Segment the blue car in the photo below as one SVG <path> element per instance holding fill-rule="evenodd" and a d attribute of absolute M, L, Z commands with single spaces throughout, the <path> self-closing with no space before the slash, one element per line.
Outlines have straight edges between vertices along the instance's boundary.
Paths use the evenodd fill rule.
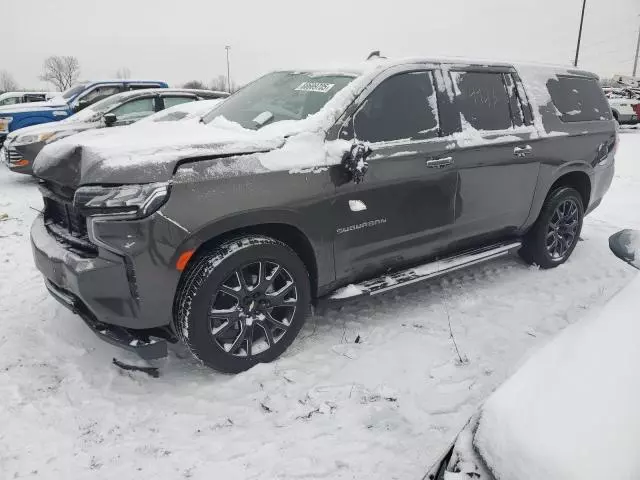
<path fill-rule="evenodd" d="M 118 80 L 114 81 L 103 81 L 83 82 L 72 87 L 51 100 L 4 107 L 0 107 L 0 147 L 4 142 L 5 138 L 11 132 L 29 126 L 62 120 L 96 102 L 112 95 L 126 91 L 153 88 L 168 88 L 167 83 L 159 81 Z"/>

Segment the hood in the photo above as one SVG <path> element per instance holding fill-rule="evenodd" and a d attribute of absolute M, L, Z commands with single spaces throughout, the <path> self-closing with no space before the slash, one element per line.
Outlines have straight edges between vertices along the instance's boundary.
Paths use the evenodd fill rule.
<path fill-rule="evenodd" d="M 59 96 L 48 101 L 40 102 L 33 102 L 0 107 L 0 116 L 7 114 L 14 113 L 33 112 L 51 109 L 62 108 L 68 108 L 68 104 Z"/>
<path fill-rule="evenodd" d="M 144 125 L 96 129 L 74 135 L 46 145 L 39 154 L 34 163 L 34 173 L 37 177 L 71 187 L 87 184 L 124 184 L 157 182 L 170 180 L 178 163 L 185 159 L 208 158 L 269 151 L 284 145 L 284 137 L 246 129 L 238 125 L 222 120 L 208 125 L 189 122 L 152 123 Z"/>

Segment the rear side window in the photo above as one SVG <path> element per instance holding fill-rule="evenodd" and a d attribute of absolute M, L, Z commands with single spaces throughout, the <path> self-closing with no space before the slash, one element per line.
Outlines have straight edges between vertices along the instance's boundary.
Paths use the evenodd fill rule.
<path fill-rule="evenodd" d="M 561 114 L 560 119 L 565 122 L 575 122 L 601 120 L 611 120 L 611 113 L 606 99 L 596 79 L 580 77 L 566 77 L 560 76 L 547 82 L 547 87 L 551 96 L 552 101 Z"/>
<path fill-rule="evenodd" d="M 428 71 L 420 71 L 399 74 L 384 80 L 367 98 L 355 116 L 353 125 L 356 138 L 370 142 L 375 142 L 410 139 L 427 139 L 439 136 L 439 122 L 437 108 L 437 101 L 432 72 Z"/>
<path fill-rule="evenodd" d="M 164 96 L 163 98 L 164 104 L 164 108 L 169 108 L 178 105 L 195 101 L 197 99 L 192 96 Z"/>
<path fill-rule="evenodd" d="M 466 123 L 477 130 L 504 130 L 512 127 L 512 122 L 510 108 L 510 101 L 504 81 L 502 73 L 482 72 L 451 72 L 457 95 L 457 105 L 462 116 L 463 130 Z"/>

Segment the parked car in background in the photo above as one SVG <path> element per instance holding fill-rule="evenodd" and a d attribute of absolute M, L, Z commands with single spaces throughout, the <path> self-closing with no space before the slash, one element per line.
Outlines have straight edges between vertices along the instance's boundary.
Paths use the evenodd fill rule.
<path fill-rule="evenodd" d="M 132 80 L 120 80 L 116 81 L 96 81 L 79 83 L 51 100 L 26 104 L 0 107 L 0 147 L 9 133 L 24 127 L 63 120 L 75 113 L 109 96 L 126 91 L 153 88 L 167 88 L 168 86 L 165 82 Z"/>
<path fill-rule="evenodd" d="M 49 100 L 59 95 L 59 92 L 7 92 L 0 95 L 0 107 L 18 104 L 26 103 L 41 102 Z"/>
<path fill-rule="evenodd" d="M 628 88 L 617 88 L 605 87 L 604 90 L 614 117 L 620 124 L 637 124 L 640 117 L 640 95 L 632 89 Z"/>
<path fill-rule="evenodd" d="M 233 94 L 199 122 L 158 123 L 91 135 L 81 134 L 45 146 L 33 166 L 44 198 L 44 210 L 30 230 L 35 261 L 52 295 L 79 315 L 103 339 L 150 358 L 167 354 L 166 341 L 181 341 L 206 365 L 225 372 L 239 372 L 279 357 L 297 337 L 312 304 L 368 297 L 518 251 L 525 261 L 549 269 L 565 263 L 577 245 L 584 216 L 598 206 L 612 182 L 618 137 L 615 122 L 596 76 L 582 70 L 483 62 L 419 59 L 407 61 L 375 60 L 349 70 L 281 71 L 268 74 Z"/>
<path fill-rule="evenodd" d="M 215 92 L 221 96 L 220 98 L 211 100 L 205 100 L 198 102 L 193 102 L 176 105 L 149 116 L 139 122 L 138 125 L 144 125 L 149 123 L 166 122 L 190 120 L 198 121 L 206 114 L 218 106 L 228 94 L 227 92 Z"/>
<path fill-rule="evenodd" d="M 423 480 L 473 479 L 478 480 L 565 480 L 640 479 L 640 457 L 636 454 L 640 440 L 640 420 L 638 414 L 640 399 L 640 377 L 637 372 L 640 362 L 638 309 L 640 294 L 640 275 L 609 302 L 597 315 L 570 326 L 530 359 L 490 397 L 459 434 L 452 445 Z M 640 270 L 640 231 L 625 230 L 615 235 L 610 240 L 611 249 L 617 256 Z"/>
<path fill-rule="evenodd" d="M 5 159 L 10 169 L 16 173 L 31 174 L 33 163 L 41 149 L 48 143 L 85 131 L 94 129 L 128 125 L 158 112 L 191 102 L 195 103 L 201 101 L 228 95 L 224 92 L 202 90 L 161 88 L 153 89 L 135 90 L 114 95 L 102 100 L 62 121 L 27 127 L 9 134 L 4 145 Z"/>

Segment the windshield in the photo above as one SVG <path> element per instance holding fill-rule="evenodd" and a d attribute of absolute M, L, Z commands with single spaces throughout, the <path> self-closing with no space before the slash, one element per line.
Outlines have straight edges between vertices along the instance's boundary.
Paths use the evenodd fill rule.
<path fill-rule="evenodd" d="M 87 122 L 99 120 L 104 113 L 122 103 L 124 100 L 121 95 L 116 94 L 98 102 L 67 118 L 67 121 L 71 121 L 73 122 L 80 121 Z"/>
<path fill-rule="evenodd" d="M 70 88 L 62 93 L 62 97 L 67 100 L 72 98 L 74 97 L 83 91 L 86 87 L 87 83 L 83 83 L 74 86 Z"/>
<path fill-rule="evenodd" d="M 347 75 L 319 75 L 311 73 L 293 72 L 275 72 L 264 76 L 250 84 L 227 99 L 217 108 L 211 112 L 203 119 L 203 123 L 208 123 L 218 116 L 222 116 L 229 121 L 236 122 L 248 129 L 258 129 L 268 124 L 284 120 L 300 120 L 319 111 L 335 94 L 355 78 Z"/>

